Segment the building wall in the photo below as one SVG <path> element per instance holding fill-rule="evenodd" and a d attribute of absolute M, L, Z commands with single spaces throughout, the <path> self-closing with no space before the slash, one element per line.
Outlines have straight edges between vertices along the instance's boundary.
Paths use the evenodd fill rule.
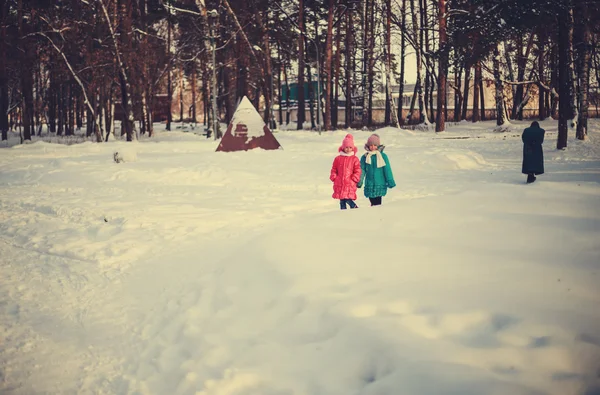
<path fill-rule="evenodd" d="M 385 120 L 385 108 L 375 108 L 372 116 L 374 125 L 379 126 L 383 125 Z M 538 108 L 525 108 L 523 111 L 523 119 L 537 119 L 539 115 Z M 496 112 L 495 107 L 490 108 L 486 107 L 484 120 L 496 120 Z M 345 125 L 345 109 L 338 109 L 338 127 Z M 588 118 L 600 118 L 600 109 L 589 107 L 588 114 Z M 358 126 L 362 125 L 362 114 L 361 110 L 355 110 L 355 121 L 351 125 Z M 290 109 L 290 124 L 296 124 L 297 120 L 297 109 Z M 454 108 L 448 108 L 446 122 L 454 122 Z M 419 117 L 418 109 L 413 112 L 413 115 L 409 124 L 415 124 Z M 278 123 L 285 123 L 286 117 L 286 113 L 284 109 L 282 117 L 284 122 L 280 122 L 278 110 L 275 114 Z M 307 109 L 305 112 L 305 119 L 307 124 L 310 124 L 310 113 Z M 472 120 L 472 109 L 467 109 L 467 120 Z M 409 109 L 403 108 L 403 119 L 407 118 Z M 436 110 L 434 112 L 434 118 L 429 121 L 435 122 Z M 323 125 L 322 117 L 321 119 L 321 125 Z"/>

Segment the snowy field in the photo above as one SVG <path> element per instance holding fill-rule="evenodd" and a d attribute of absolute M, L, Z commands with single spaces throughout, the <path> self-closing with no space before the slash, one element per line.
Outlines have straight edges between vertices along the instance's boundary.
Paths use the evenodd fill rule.
<path fill-rule="evenodd" d="M 567 151 L 555 151 L 557 122 L 544 122 L 546 174 L 529 186 L 521 173 L 521 130 L 527 123 L 514 123 L 514 132 L 492 134 L 493 122 L 453 124 L 445 134 L 379 129 L 398 185 L 387 194 L 381 207 L 370 207 L 359 189 L 358 210 L 341 211 L 332 194 L 329 170 L 346 130 L 326 133 L 283 131 L 275 133 L 284 150 L 215 153 L 216 142 L 190 132 L 159 132 L 155 138 L 133 143 L 118 142 L 64 145 L 39 141 L 0 148 L 0 394 L 311 395 L 600 395 L 600 122 L 592 120 L 589 141 L 570 139 Z M 369 132 L 352 130 L 360 152 Z M 118 164 L 112 160 L 116 150 L 126 161 Z"/>

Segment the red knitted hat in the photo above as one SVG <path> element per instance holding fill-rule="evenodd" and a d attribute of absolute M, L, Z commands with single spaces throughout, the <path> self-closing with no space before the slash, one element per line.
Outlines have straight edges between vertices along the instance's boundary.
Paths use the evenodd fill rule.
<path fill-rule="evenodd" d="M 346 147 L 350 147 L 353 148 L 354 153 L 357 153 L 357 149 L 358 150 L 354 143 L 354 140 L 353 135 L 349 134 L 347 134 L 343 140 L 342 143 L 342 145 L 340 146 L 338 151 L 343 151 Z"/>

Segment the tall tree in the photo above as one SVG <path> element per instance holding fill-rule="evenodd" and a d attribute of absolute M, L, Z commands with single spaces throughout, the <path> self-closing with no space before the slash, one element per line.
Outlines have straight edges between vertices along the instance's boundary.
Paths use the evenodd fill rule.
<path fill-rule="evenodd" d="M 572 97 L 571 66 L 570 61 L 571 57 L 570 52 L 573 26 L 572 11 L 570 4 L 570 0 L 567 0 L 566 9 L 559 13 L 558 18 L 558 26 L 559 30 L 558 43 L 558 62 L 559 96 L 559 119 L 557 145 L 557 149 L 563 149 L 567 147 L 568 131 L 568 122 L 572 117 Z"/>
<path fill-rule="evenodd" d="M 0 129 L 2 141 L 7 140 L 9 127 L 8 116 L 9 105 L 8 96 L 9 92 L 8 89 L 7 62 L 8 55 L 7 44 L 7 36 L 8 18 L 10 3 L 8 0 L 0 0 Z"/>
<path fill-rule="evenodd" d="M 304 94 L 305 68 L 305 56 L 304 52 L 305 44 L 305 35 L 304 0 L 299 0 L 298 7 L 298 24 L 299 28 L 298 45 L 298 73 L 297 96 L 298 100 L 297 121 L 297 129 L 299 130 L 303 129 L 303 125 L 305 121 L 305 98 Z"/>
<path fill-rule="evenodd" d="M 496 123 L 497 127 L 503 127 L 507 122 L 505 115 L 504 106 L 504 88 L 501 76 L 500 63 L 500 58 L 501 58 L 499 49 L 500 43 L 494 48 L 493 59 L 493 69 L 495 85 Z"/>
<path fill-rule="evenodd" d="M 333 85 L 333 76 L 332 74 L 333 70 L 332 66 L 333 54 L 333 23 L 335 7 L 335 0 L 328 0 L 328 8 L 327 29 L 326 38 L 325 61 L 324 67 L 325 79 L 325 93 L 324 91 L 325 101 L 324 126 L 326 130 L 332 130 L 331 115 L 332 103 L 331 101 Z"/>
<path fill-rule="evenodd" d="M 345 127 L 349 128 L 352 122 L 353 106 L 353 86 L 352 81 L 354 73 L 352 69 L 353 63 L 354 41 L 353 16 L 354 14 L 352 9 L 347 12 L 346 17 L 345 55 L 345 80 L 346 84 L 345 95 L 346 99 L 345 106 Z"/>
<path fill-rule="evenodd" d="M 590 17 L 588 11 L 588 6 L 586 0 L 575 0 L 575 14 L 577 17 L 577 21 L 576 25 L 578 30 L 577 41 L 574 46 L 577 54 L 578 102 L 580 108 L 578 114 L 576 137 L 580 140 L 585 140 L 587 137 L 588 121 L 588 113 L 589 71 L 591 59 L 590 58 L 591 36 L 589 22 L 590 24 Z"/>
<path fill-rule="evenodd" d="M 439 51 L 440 55 L 439 60 L 437 103 L 436 132 L 443 132 L 445 129 L 446 99 L 446 90 L 448 67 L 448 53 L 447 42 L 446 25 L 447 19 L 446 0 L 438 0 L 439 14 L 438 13 L 439 33 Z"/>
<path fill-rule="evenodd" d="M 20 70 L 20 76 L 22 100 L 22 113 L 23 135 L 23 140 L 31 140 L 33 127 L 32 123 L 34 107 L 33 100 L 33 75 L 34 59 L 36 48 L 35 41 L 29 35 L 33 28 L 33 18 L 23 1 L 24 0 L 18 0 L 18 24 L 20 40 L 20 50 L 23 52 Z"/>

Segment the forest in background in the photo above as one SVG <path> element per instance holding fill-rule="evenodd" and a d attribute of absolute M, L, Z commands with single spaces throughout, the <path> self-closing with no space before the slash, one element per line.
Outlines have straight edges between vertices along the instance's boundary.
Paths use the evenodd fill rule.
<path fill-rule="evenodd" d="M 153 125 L 161 97 L 169 110 L 179 100 L 179 117 L 201 118 L 210 129 L 215 118 L 228 123 L 240 98 L 247 95 L 268 122 L 289 123 L 289 108 L 297 108 L 297 128 L 301 130 L 308 121 L 330 131 L 339 127 L 373 127 L 374 97 L 381 91 L 385 96 L 385 125 L 434 127 L 437 132 L 445 130 L 445 122 L 467 119 L 467 106 L 475 123 L 484 117 L 483 84 L 488 77 L 495 86 L 495 116 L 499 131 L 512 119 L 523 119 L 524 105 L 536 99 L 539 119 L 554 118 L 559 122 L 557 148 L 566 148 L 568 128 L 576 129 L 578 139 L 586 139 L 589 102 L 598 104 L 600 9 L 596 0 L 154 0 L 0 0 L 0 130 L 4 141 L 9 131 L 18 128 L 24 141 L 41 132 L 44 124 L 55 135 L 70 135 L 83 128 L 100 143 L 115 133 L 115 118 L 121 119 L 121 131 L 129 142 L 141 134 L 153 135 Z M 409 109 L 401 109 L 409 60 L 416 73 Z M 191 91 L 192 105 L 184 109 L 183 91 Z M 288 88 L 297 85 L 297 99 L 290 104 Z M 450 120 L 446 100 L 452 94 L 454 106 Z M 168 131 L 172 126 L 172 111 L 165 111 Z M 340 102 L 344 107 L 344 117 L 338 117 Z M 357 107 L 363 110 L 355 117 Z"/>

